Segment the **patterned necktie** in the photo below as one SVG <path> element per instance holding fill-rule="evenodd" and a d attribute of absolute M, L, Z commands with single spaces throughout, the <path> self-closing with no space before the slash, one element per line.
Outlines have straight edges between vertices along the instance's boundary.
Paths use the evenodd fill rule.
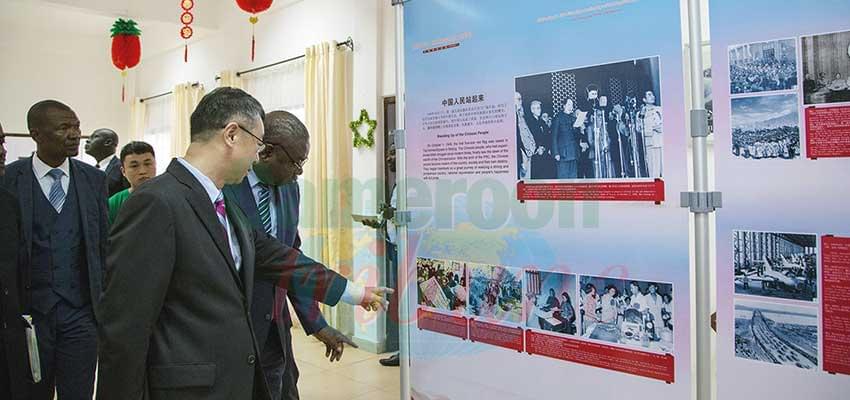
<path fill-rule="evenodd" d="M 221 192 L 218 197 L 214 203 L 215 210 L 218 217 L 219 221 L 222 225 L 225 235 L 227 238 L 229 244 L 229 238 L 227 233 L 227 229 L 226 210 L 224 198 Z"/>
<path fill-rule="evenodd" d="M 261 221 L 265 231 L 270 235 L 273 235 L 270 205 L 270 191 L 268 186 L 260 182 L 259 187 L 259 199 L 258 210 Z"/>
<path fill-rule="evenodd" d="M 64 172 L 60 169 L 56 168 L 49 171 L 48 175 L 54 180 L 50 188 L 48 199 L 51 204 L 57 212 L 61 212 L 63 206 L 66 198 L 66 194 L 62 186 L 61 178 L 64 176 Z"/>

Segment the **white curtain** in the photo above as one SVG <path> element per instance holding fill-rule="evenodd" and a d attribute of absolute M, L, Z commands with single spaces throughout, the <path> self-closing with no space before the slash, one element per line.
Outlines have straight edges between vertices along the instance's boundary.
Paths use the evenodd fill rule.
<path fill-rule="evenodd" d="M 130 108 L 131 112 L 129 131 L 126 137 L 122 142 L 126 144 L 132 141 L 136 141 L 143 140 L 145 132 L 146 115 L 146 103 L 142 102 L 139 98 L 135 98 Z"/>
<path fill-rule="evenodd" d="M 228 70 L 224 70 L 219 75 L 219 87 L 228 87 L 240 89 L 243 89 L 242 77 L 238 76 L 236 71 Z"/>
<path fill-rule="evenodd" d="M 174 115 L 174 96 L 164 96 L 144 102 L 145 108 L 144 127 L 142 140 L 152 145 L 156 154 L 157 174 L 163 173 L 174 155 L 172 151 L 172 138 L 175 120 Z"/>
<path fill-rule="evenodd" d="M 304 122 L 305 86 L 305 63 L 304 58 L 274 67 L 242 75 L 241 82 L 244 90 L 256 98 L 262 105 L 266 112 L 283 110 L 291 112 Z"/>
<path fill-rule="evenodd" d="M 182 157 L 185 153 L 190 143 L 190 117 L 193 112 L 205 93 L 203 85 L 197 84 L 184 83 L 175 86 L 173 90 L 173 99 L 174 125 L 172 130 L 171 143 L 171 154 L 175 157 Z"/>

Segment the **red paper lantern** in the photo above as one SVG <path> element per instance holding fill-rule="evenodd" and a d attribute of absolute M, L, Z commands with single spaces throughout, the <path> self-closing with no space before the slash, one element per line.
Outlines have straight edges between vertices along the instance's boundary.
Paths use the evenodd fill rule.
<path fill-rule="evenodd" d="M 254 29 L 255 26 L 258 21 L 256 14 L 266 11 L 271 7 L 273 0 L 236 0 L 237 5 L 243 10 L 253 15 L 248 19 L 252 26 L 251 57 L 251 61 L 254 61 L 256 44 Z"/>
<path fill-rule="evenodd" d="M 267 10 L 272 6 L 273 0 L 236 0 L 239 7 L 243 10 L 250 13 L 255 14 L 263 12 Z"/>
<path fill-rule="evenodd" d="M 136 25 L 136 21 L 130 20 L 118 19 L 113 25 L 111 29 L 112 44 L 111 45 L 111 56 L 113 65 L 121 71 L 122 79 L 126 79 L 126 70 L 137 66 L 140 60 L 141 52 L 140 36 L 141 32 Z M 124 101 L 125 93 L 124 86 L 122 83 L 122 102 Z"/>

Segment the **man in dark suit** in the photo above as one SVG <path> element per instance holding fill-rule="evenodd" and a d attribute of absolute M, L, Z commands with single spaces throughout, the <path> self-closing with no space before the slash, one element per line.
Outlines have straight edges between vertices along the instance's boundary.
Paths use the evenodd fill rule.
<path fill-rule="evenodd" d="M 550 179 L 555 178 L 555 164 L 549 144 L 553 141 L 550 137 L 551 132 L 549 127 L 542 117 L 542 103 L 538 100 L 533 100 L 530 104 L 531 116 L 526 118 L 527 124 L 533 135 L 537 146 L 531 160 L 531 175 L 532 179 Z"/>
<path fill-rule="evenodd" d="M 121 169 L 121 163 L 119 159 L 116 155 L 117 146 L 119 141 L 118 135 L 111 129 L 102 128 L 94 131 L 85 144 L 85 152 L 96 159 L 96 167 L 106 174 L 106 183 L 109 197 L 130 187 L 129 183 L 122 174 Z"/>
<path fill-rule="evenodd" d="M 586 149 L 587 145 L 583 142 L 583 138 L 580 127 L 576 127 L 576 119 L 574 103 L 572 99 L 567 99 L 563 107 L 563 112 L 556 115 L 555 119 L 552 126 L 552 148 L 554 153 L 557 166 L 557 179 L 574 179 L 578 178 L 578 161 L 581 155 L 582 150 Z"/>
<path fill-rule="evenodd" d="M 66 104 L 47 99 L 32 106 L 27 115 L 28 128 L 37 148 L 35 155 L 8 165 L 4 187 L 17 195 L 22 218 L 19 263 L 23 275 L 24 313 L 31 312 L 37 335 L 43 380 L 34 389 L 34 399 L 53 399 L 54 386 L 60 399 L 91 399 L 97 359 L 97 345 L 95 309 L 102 293 L 103 272 L 107 237 L 107 208 L 105 178 L 103 172 L 70 157 L 77 156 L 81 135 L 79 118 Z"/>
<path fill-rule="evenodd" d="M 301 240 L 298 232 L 300 193 L 297 179 L 303 172 L 302 167 L 309 156 L 309 132 L 297 117 L 286 111 L 276 111 L 267 114 L 264 121 L 265 129 L 264 141 L 269 144 L 259 155 L 260 159 L 239 185 L 229 185 L 224 188 L 225 195 L 233 199 L 245 213 L 254 228 L 264 231 L 287 246 L 300 250 Z M 326 353 L 332 361 L 341 359 L 345 343 L 357 347 L 349 338 L 326 323 L 316 302 L 296 296 L 270 282 L 255 278 L 251 314 L 261 356 L 263 369 L 273 399 L 299 399 L 297 384 L 299 375 L 293 352 L 291 331 L 292 322 L 287 301 L 288 297 L 306 333 L 315 337 L 326 345 Z"/>
<path fill-rule="evenodd" d="M 203 97 L 190 118 L 191 143 L 184 158 L 174 159 L 165 173 L 143 185 L 127 199 L 111 230 L 107 285 L 99 309 L 100 358 L 97 395 L 101 399 L 270 399 L 270 395 L 262 369 L 259 348 L 250 314 L 255 276 L 273 282 L 300 297 L 315 299 L 331 305 L 341 301 L 368 309 L 386 309 L 385 288 L 363 288 L 253 227 L 236 203 L 221 191 L 225 184 L 239 184 L 264 148 L 264 113 L 260 104 L 243 90 L 221 87 Z"/>
<path fill-rule="evenodd" d="M 20 305 L 20 294 L 19 290 L 20 274 L 18 263 L 20 212 L 17 199 L 12 193 L 0 186 L 0 213 L 3 217 L 0 221 L 0 399 L 22 400 L 30 398 L 29 385 L 30 380 L 25 329 L 26 323 L 22 316 Z M 6 155 L 5 136 L 1 125 L 0 128 L 0 180 L 5 172 L 5 161 Z"/>

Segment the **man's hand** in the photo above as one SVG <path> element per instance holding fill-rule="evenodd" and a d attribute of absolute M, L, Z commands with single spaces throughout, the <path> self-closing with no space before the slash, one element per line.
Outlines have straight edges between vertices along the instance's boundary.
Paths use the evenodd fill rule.
<path fill-rule="evenodd" d="M 556 161 L 560 161 L 560 157 L 561 159 L 560 155 L 555 155 L 555 157 Z"/>
<path fill-rule="evenodd" d="M 340 361 L 346 344 L 355 348 L 359 348 L 351 339 L 335 329 L 329 326 L 327 326 L 314 334 L 315 338 L 322 342 L 326 347 L 326 357 L 328 357 L 330 362 Z"/>
<path fill-rule="evenodd" d="M 586 142 L 582 142 L 580 143 L 581 151 L 583 152 L 587 151 L 589 148 L 589 144 L 585 143 Z"/>
<path fill-rule="evenodd" d="M 383 287 L 366 287 L 364 295 L 360 306 L 367 311 L 376 311 L 380 310 L 385 311 L 388 309 L 389 303 L 388 299 L 384 296 L 394 293 L 394 289 Z"/>

